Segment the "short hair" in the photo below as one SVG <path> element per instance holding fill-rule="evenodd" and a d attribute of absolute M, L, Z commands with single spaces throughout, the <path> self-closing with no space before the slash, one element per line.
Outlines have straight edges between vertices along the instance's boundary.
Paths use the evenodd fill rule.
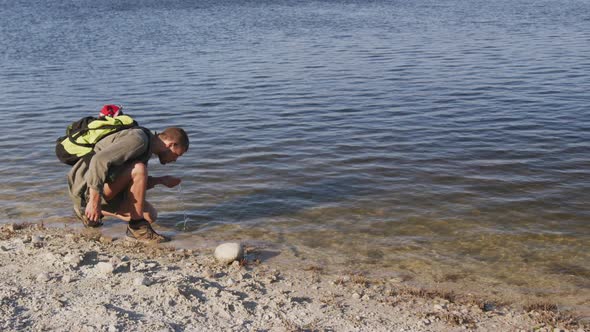
<path fill-rule="evenodd" d="M 187 151 L 188 151 L 189 145 L 189 140 L 188 136 L 185 131 L 181 128 L 175 127 L 169 127 L 159 134 L 162 138 L 170 140 L 177 143 Z"/>

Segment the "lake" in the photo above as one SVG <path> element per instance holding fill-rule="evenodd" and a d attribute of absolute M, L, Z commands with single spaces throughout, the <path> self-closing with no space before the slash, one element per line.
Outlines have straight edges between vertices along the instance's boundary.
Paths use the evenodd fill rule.
<path fill-rule="evenodd" d="M 590 2 L 579 0 L 551 1 L 516 0 L 370 1 L 150 1 L 76 1 L 0 0 L 0 150 L 0 223 L 35 222 L 78 228 L 66 191 L 67 166 L 60 164 L 53 153 L 55 139 L 62 135 L 67 124 L 84 116 L 96 115 L 103 104 L 118 103 L 144 126 L 159 131 L 174 124 L 186 128 L 191 140 L 190 151 L 171 167 L 150 162 L 151 175 L 172 174 L 183 178 L 182 188 L 153 190 L 147 197 L 160 211 L 160 230 L 175 235 L 180 246 L 212 246 L 220 241 L 237 240 L 277 251 L 276 262 L 299 261 L 347 273 L 362 273 L 419 284 L 487 294 L 521 302 L 535 299 L 590 314 Z M 105 229 L 121 235 L 124 225 L 113 221 Z"/>

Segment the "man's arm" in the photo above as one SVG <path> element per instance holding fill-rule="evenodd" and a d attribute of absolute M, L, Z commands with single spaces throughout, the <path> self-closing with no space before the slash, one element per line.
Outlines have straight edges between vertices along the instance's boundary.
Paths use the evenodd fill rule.
<path fill-rule="evenodd" d="M 148 176 L 148 180 L 147 189 L 150 189 L 154 187 L 159 184 L 171 188 L 181 183 L 181 179 L 176 177 L 170 176 L 164 176 L 158 177 Z"/>

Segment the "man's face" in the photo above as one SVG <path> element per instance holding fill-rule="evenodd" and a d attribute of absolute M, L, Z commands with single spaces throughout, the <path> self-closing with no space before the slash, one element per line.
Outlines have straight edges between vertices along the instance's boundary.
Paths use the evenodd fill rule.
<path fill-rule="evenodd" d="M 184 154 L 185 150 L 185 149 L 181 147 L 178 143 L 174 142 L 165 142 L 167 148 L 161 153 L 158 156 L 160 163 L 164 165 L 165 164 L 175 162 L 178 158 Z"/>

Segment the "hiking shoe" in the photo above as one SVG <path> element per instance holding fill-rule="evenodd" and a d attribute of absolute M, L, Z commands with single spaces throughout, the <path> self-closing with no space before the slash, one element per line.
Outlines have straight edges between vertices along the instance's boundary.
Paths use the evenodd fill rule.
<path fill-rule="evenodd" d="M 99 221 L 92 221 L 87 218 L 85 214 L 82 214 L 80 210 L 75 206 L 74 211 L 78 219 L 82 221 L 85 227 L 89 227 L 94 228 L 100 227 L 104 224 L 103 223 L 101 218 Z"/>
<path fill-rule="evenodd" d="M 155 232 L 148 221 L 144 219 L 140 220 L 130 221 L 126 233 L 126 240 L 134 242 L 153 243 L 160 243 L 170 241 L 169 238 L 159 234 Z"/>

